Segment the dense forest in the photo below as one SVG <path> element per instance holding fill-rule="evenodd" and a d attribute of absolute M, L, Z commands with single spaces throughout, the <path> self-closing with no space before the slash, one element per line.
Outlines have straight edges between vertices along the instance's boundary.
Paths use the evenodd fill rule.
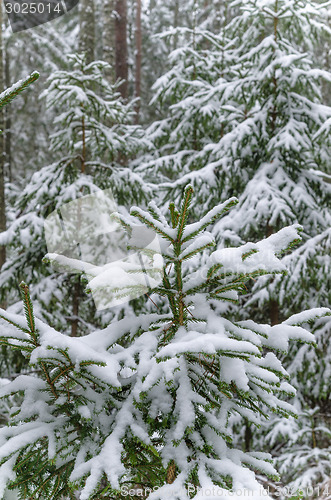
<path fill-rule="evenodd" d="M 12 0 L 0 6 L 0 349 L 0 499 L 44 500 L 97 499 L 201 500 L 208 498 L 331 499 L 331 126 L 331 1 L 320 0 L 87 0 L 59 2 L 61 9 L 51 22 L 37 16 L 19 26 L 12 15 Z"/>

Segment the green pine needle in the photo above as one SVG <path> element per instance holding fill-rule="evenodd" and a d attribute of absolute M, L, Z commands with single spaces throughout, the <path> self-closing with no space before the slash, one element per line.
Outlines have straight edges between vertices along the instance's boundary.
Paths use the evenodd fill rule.
<path fill-rule="evenodd" d="M 35 325 L 33 309 L 33 307 L 30 296 L 29 288 L 26 284 L 25 282 L 21 282 L 19 286 L 20 286 L 21 294 L 24 305 L 24 308 L 26 320 L 30 331 L 28 333 L 32 334 L 34 338 L 36 333 Z"/>
<path fill-rule="evenodd" d="M 0 108 L 8 104 L 30 85 L 38 79 L 40 74 L 36 71 L 24 79 L 18 82 L 11 87 L 3 91 L 0 95 Z"/>

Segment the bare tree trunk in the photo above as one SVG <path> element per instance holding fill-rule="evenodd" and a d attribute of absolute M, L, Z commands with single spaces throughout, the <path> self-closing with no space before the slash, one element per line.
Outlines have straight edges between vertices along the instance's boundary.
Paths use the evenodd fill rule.
<path fill-rule="evenodd" d="M 11 107 L 6 105 L 5 110 L 5 159 L 8 171 L 9 181 L 12 182 L 11 156 Z M 8 48 L 8 43 L 4 52 L 5 56 L 5 85 L 7 89 L 11 84 L 10 79 L 10 70 Z"/>
<path fill-rule="evenodd" d="M 136 30 L 135 34 L 136 42 L 136 63 L 135 86 L 135 97 L 140 99 L 141 95 L 141 74 L 142 52 L 142 38 L 141 15 L 141 11 L 142 5 L 141 0 L 136 0 Z M 136 109 L 136 124 L 139 120 L 140 101 L 137 102 Z"/>
<path fill-rule="evenodd" d="M 106 77 L 110 83 L 114 83 L 115 77 L 115 29 L 114 6 L 114 0 L 104 0 L 103 5 L 103 18 L 104 22 L 103 27 L 103 60 L 108 63 L 111 67 L 111 69 L 106 71 Z"/>
<path fill-rule="evenodd" d="M 5 147 L 4 134 L 5 122 L 4 107 L 0 111 L 0 130 L 2 131 L 0 134 L 0 232 L 6 231 L 6 218 L 5 195 Z M 0 10 L 0 91 L 4 91 L 4 71 L 3 48 L 3 39 L 2 35 L 3 23 L 3 16 L 2 3 L 1 1 Z M 0 269 L 1 269 L 6 259 L 6 250 L 5 246 L 0 246 Z"/>
<path fill-rule="evenodd" d="M 116 79 L 122 80 L 123 82 L 119 88 L 120 93 L 125 100 L 128 96 L 128 61 L 127 38 L 127 7 L 126 0 L 116 0 L 115 13 L 115 67 Z"/>
<path fill-rule="evenodd" d="M 86 59 L 88 63 L 92 62 L 94 60 L 95 42 L 95 17 L 94 0 L 80 0 L 79 17 L 80 26 L 79 41 L 79 51 L 86 53 Z"/>

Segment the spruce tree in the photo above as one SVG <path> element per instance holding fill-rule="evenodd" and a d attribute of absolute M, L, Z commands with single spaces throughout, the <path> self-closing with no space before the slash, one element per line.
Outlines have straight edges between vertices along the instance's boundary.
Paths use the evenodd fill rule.
<path fill-rule="evenodd" d="M 331 421 L 330 410 L 330 371 L 331 361 L 330 338 L 330 317 L 318 319 L 314 328 L 315 348 L 305 345 L 295 349 L 292 348 L 285 358 L 284 363 L 294 385 L 297 389 L 297 393 L 293 402 L 298 414 L 298 418 L 290 417 L 286 424 L 280 419 L 275 417 L 269 422 L 262 426 L 263 432 L 259 442 L 264 442 L 264 448 L 272 451 L 276 466 L 280 474 L 283 494 L 280 498 L 302 491 L 304 497 L 319 498 L 328 498 L 326 484 L 331 475 L 331 438 L 330 425 Z"/>
<path fill-rule="evenodd" d="M 321 59 L 312 57 L 318 43 L 329 38 L 330 30 L 327 24 L 327 5 L 313 1 L 301 2 L 278 0 L 274 2 L 249 0 L 231 2 L 223 13 L 221 31 L 217 36 L 198 23 L 193 29 L 182 29 L 181 33 L 187 36 L 185 43 L 170 55 L 171 69 L 156 82 L 153 104 L 157 109 L 166 109 L 165 116 L 150 127 L 149 132 L 156 149 L 144 158 L 138 169 L 149 173 L 154 182 L 163 181 L 162 187 L 167 196 L 178 196 L 188 179 L 197 187 L 199 201 L 196 206 L 196 213 L 201 213 L 224 196 L 238 195 L 240 201 L 232 213 L 214 226 L 213 232 L 224 246 L 249 240 L 255 241 L 269 236 L 285 224 L 300 222 L 304 229 L 302 246 L 284 258 L 284 263 L 291 273 L 284 279 L 267 277 L 258 279 L 255 286 L 249 285 L 238 312 L 240 317 L 243 312 L 259 321 L 276 323 L 304 308 L 331 304 L 328 282 L 330 245 L 329 232 L 330 220 L 329 185 L 315 172 L 328 172 L 329 166 L 331 108 L 324 104 L 323 95 L 331 80 L 330 73 L 320 67 Z M 306 406 L 302 411 L 322 415 L 326 404 L 323 393 L 319 400 L 298 398 Z M 304 369 L 296 380 L 299 392 L 305 392 L 308 374 Z M 324 371 L 314 349 L 308 350 L 318 372 L 322 378 Z M 297 351 L 294 345 L 286 362 L 290 370 Z M 283 477 L 289 478 L 293 472 L 290 467 Z M 324 440 L 324 456 L 330 441 Z M 325 326 L 324 337 L 328 336 L 330 327 Z M 327 467 L 321 477 L 329 473 Z M 288 452 L 292 453 L 289 441 Z"/>
<path fill-rule="evenodd" d="M 56 131 L 51 137 L 51 146 L 55 162 L 36 171 L 30 181 L 17 198 L 15 205 L 16 216 L 7 230 L 1 234 L 0 241 L 8 247 L 8 260 L 2 269 L 0 279 L 2 296 L 16 311 L 20 309 L 17 286 L 20 281 L 25 280 L 30 283 L 32 300 L 39 315 L 53 325 L 76 334 L 79 329 L 82 333 L 90 328 L 89 318 L 94 316 L 92 301 L 84 296 L 78 277 L 59 273 L 41 261 L 47 251 L 43 230 L 46 217 L 67 203 L 85 195 L 104 189 L 111 188 L 119 205 L 127 205 L 132 199 L 141 200 L 148 194 L 148 187 L 125 166 L 128 158 L 134 154 L 144 142 L 142 130 L 131 123 L 133 119 L 132 105 L 123 103 L 116 90 L 116 85 L 110 85 L 102 75 L 107 63 L 96 61 L 88 64 L 82 55 L 73 55 L 68 57 L 69 70 L 56 70 L 49 78 L 48 90 L 44 92 L 48 108 L 56 112 L 55 125 Z M 71 329 L 68 330 L 68 318 L 71 318 Z M 87 308 L 84 319 L 84 302 Z M 72 304 L 70 313 L 67 304 Z"/>
<path fill-rule="evenodd" d="M 36 169 L 36 165 L 46 165 L 54 160 L 49 147 L 49 135 L 54 131 L 53 122 L 55 115 L 50 109 L 45 110 L 45 100 L 39 97 L 44 88 L 47 77 L 57 69 L 66 67 L 66 55 L 74 50 L 74 41 L 71 34 L 76 22 L 71 27 L 69 21 L 72 15 L 68 14 L 63 17 L 41 26 L 18 33 L 12 34 L 10 29 L 5 31 L 5 63 L 6 83 L 9 87 L 10 82 L 19 80 L 31 71 L 31 67 L 38 68 L 41 76 L 34 86 L 34 90 L 17 98 L 7 109 L 6 137 L 7 143 L 6 152 L 11 181 L 23 189 Z"/>
<path fill-rule="evenodd" d="M 279 0 L 272 11 L 269 2 L 232 2 L 223 10 L 221 31 L 216 34 L 206 28 L 206 23 L 199 23 L 198 8 L 194 27 L 171 30 L 164 34 L 165 39 L 180 35 L 181 46 L 170 54 L 168 64 L 171 68 L 154 84 L 154 96 L 150 105 L 162 116 L 147 129 L 155 148 L 138 163 L 138 170 L 147 173 L 159 185 L 160 179 L 164 181 L 163 190 L 180 192 L 188 181 L 199 186 L 200 205 L 202 212 L 219 200 L 220 192 L 225 196 L 243 195 L 240 205 L 246 222 L 242 227 L 240 235 L 243 239 L 248 235 L 259 237 L 267 232 L 268 221 L 276 227 L 298 220 L 305 223 L 305 231 L 318 227 L 324 230 L 323 215 L 318 215 L 320 205 L 325 206 L 327 193 L 310 169 L 327 171 L 330 108 L 324 105 L 321 93 L 321 81 L 330 81 L 330 73 L 315 66 L 307 53 L 321 37 L 327 36 L 329 30 L 324 19 L 326 11 L 323 5 L 311 1 L 306 7 L 294 2 L 285 3 Z M 259 210 L 257 221 L 249 216 L 264 199 L 269 200 L 265 210 Z M 238 232 L 236 226 L 229 229 L 235 239 Z"/>
<path fill-rule="evenodd" d="M 246 453 L 233 446 L 227 422 L 230 415 L 235 413 L 255 425 L 272 412 L 284 416 L 292 415 L 296 410 L 281 397 L 293 393 L 287 374 L 277 356 L 277 351 L 287 351 L 290 339 L 311 343 L 315 339 L 301 324 L 331 313 L 330 309 L 316 308 L 292 316 L 279 325 L 258 324 L 251 320 L 234 321 L 226 304 L 236 300 L 249 280 L 260 275 L 286 273 L 278 256 L 299 241 L 300 225 L 287 227 L 257 243 L 248 243 L 237 248 L 215 249 L 215 241 L 207 228 L 238 202 L 234 197 L 215 207 L 197 222 L 189 224 L 193 188 L 188 185 L 179 209 L 171 202 L 167 220 L 153 201 L 147 211 L 133 206 L 130 217 L 118 214 L 113 216 L 130 234 L 138 222 L 160 236 L 164 269 L 162 283 L 151 291 L 168 305 L 164 314 L 157 311 L 113 322 L 106 328 L 77 339 L 62 334 L 35 317 L 28 287 L 24 282 L 20 286 L 26 318 L 1 311 L 2 326 L 0 339 L 5 346 L 24 352 L 34 373 L 19 376 L 0 389 L 0 397 L 7 398 L 13 394 L 24 393 L 22 406 L 12 409 L 11 425 L 0 429 L 0 487 L 19 488 L 22 498 L 46 499 L 73 498 L 78 490 L 80 499 L 123 498 L 129 493 L 160 500 L 168 497 L 176 499 L 201 498 L 204 489 L 214 488 L 214 498 L 232 490 L 234 499 L 241 497 L 244 488 L 258 495 L 259 489 L 253 470 L 259 470 L 272 476 L 276 474 L 267 454 L 258 452 Z M 120 283 L 109 280 L 109 286 L 119 295 L 130 288 L 131 273 Z M 132 245 L 152 260 L 156 257 L 135 236 Z M 208 256 L 203 266 L 199 257 L 201 251 Z"/>
<path fill-rule="evenodd" d="M 152 89 L 154 93 L 150 103 L 150 112 L 156 115 L 156 119 L 147 130 L 154 147 L 138 160 L 137 169 L 157 184 L 156 194 L 162 198 L 175 197 L 179 201 L 185 186 L 188 182 L 195 186 L 199 202 L 196 208 L 201 214 L 220 200 L 220 193 L 226 197 L 230 190 L 231 179 L 227 176 L 232 168 L 233 160 L 232 143 L 241 138 L 236 136 L 241 105 L 234 101 L 242 99 L 241 89 L 237 89 L 235 80 L 238 76 L 238 68 L 234 43 L 225 32 L 226 23 L 234 14 L 235 8 L 224 3 L 218 11 L 206 8 L 206 2 L 192 1 L 189 7 L 192 13 L 190 21 L 183 19 L 183 12 L 179 17 L 180 24 L 159 34 L 160 40 L 171 50 L 167 62 L 167 70 L 155 83 Z M 232 189 L 231 196 L 235 191 L 240 193 L 240 186 L 237 186 L 238 191 Z"/>
<path fill-rule="evenodd" d="M 23 80 L 18 82 L 0 94 L 0 107 L 1 111 L 7 105 L 19 95 L 32 83 L 38 79 L 39 75 L 36 71 Z M 4 131 L 0 130 L 2 140 L 1 144 L 0 179 L 0 231 L 6 231 L 6 211 L 5 188 L 5 155 L 3 135 Z M 6 259 L 6 252 L 5 247 L 3 244 L 0 248 L 0 269 L 1 269 Z M 0 49 L 2 54 L 2 41 L 0 41 Z M 4 126 L 4 122 L 1 118 L 1 125 Z"/>
<path fill-rule="evenodd" d="M 244 221 L 240 235 L 245 237 L 266 235 L 283 224 L 295 221 L 302 223 L 307 236 L 313 236 L 328 227 L 329 215 L 327 204 L 328 193 L 323 183 L 318 181 L 310 169 L 327 171 L 329 140 L 326 131 L 328 121 L 331 115 L 331 108 L 324 105 L 321 93 L 321 80 L 331 81 L 331 73 L 316 67 L 306 51 L 329 29 L 324 21 L 325 9 L 316 2 L 297 3 L 278 0 L 272 4 L 268 2 L 235 2 L 241 9 L 241 14 L 234 18 L 226 28 L 227 36 L 234 37 L 241 32 L 238 45 L 235 51 L 241 75 L 235 83 L 239 94 L 245 96 L 246 102 L 242 102 L 245 112 L 236 132 L 238 139 L 230 143 L 234 154 L 230 181 L 233 189 L 239 188 L 242 193 L 237 211 L 240 224 Z M 258 207 L 258 218 L 250 217 Z"/>
<path fill-rule="evenodd" d="M 312 58 L 314 45 L 324 37 L 330 36 L 325 17 L 325 6 L 315 2 L 265 2 L 236 2 L 242 12 L 225 28 L 228 36 L 233 37 L 240 33 L 240 44 L 236 50 L 242 74 L 236 85 L 248 99 L 244 105 L 248 120 L 243 120 L 236 133 L 240 140 L 230 143 L 235 153 L 230 181 L 233 190 L 238 185 L 243 194 L 232 218 L 225 218 L 215 229 L 220 233 L 253 240 L 270 235 L 284 224 L 299 222 L 304 226 L 302 246 L 282 259 L 290 273 L 284 280 L 265 278 L 258 279 L 246 298 L 247 314 L 257 319 L 276 323 L 289 315 L 317 304 L 330 305 L 330 293 L 328 285 L 330 245 L 330 217 L 329 187 L 323 178 L 315 175 L 316 171 L 328 171 L 330 140 L 329 131 L 331 108 L 323 104 L 322 89 L 331 82 L 330 73 L 317 67 Z M 330 359 L 325 349 L 303 349 L 293 346 L 284 362 L 288 371 L 296 375 L 294 381 L 298 394 L 295 405 L 301 413 L 299 426 L 294 420 L 292 429 L 271 421 L 266 432 L 271 438 L 275 455 L 280 462 L 283 484 L 295 488 L 319 485 L 330 474 L 330 437 L 325 419 L 328 397 L 320 383 L 315 386 L 314 394 L 307 392 L 311 377 L 321 380 L 330 369 Z M 325 346 L 330 338 L 330 320 L 315 332 L 317 342 Z M 309 369 L 302 370 L 298 360 L 309 359 Z M 311 439 L 317 427 L 321 434 L 315 439 Z M 265 435 L 259 438 L 266 441 Z"/>
<path fill-rule="evenodd" d="M 218 142 L 226 129 L 225 119 L 222 106 L 225 104 L 220 86 L 229 80 L 233 63 L 231 54 L 223 35 L 214 34 L 205 27 L 205 23 L 198 24 L 199 17 L 197 7 L 193 5 L 194 26 L 173 28 L 158 37 L 171 47 L 175 45 L 168 58 L 168 69 L 155 83 L 153 87 L 154 94 L 150 106 L 157 119 L 146 129 L 153 146 L 137 163 L 137 172 L 142 172 L 158 186 L 157 194 L 162 198 L 169 196 L 180 198 L 185 185 L 189 182 L 196 186 L 199 199 L 200 214 L 218 202 L 220 190 L 225 194 L 215 173 L 217 164 L 213 165 L 210 151 Z M 225 164 L 228 160 L 228 155 L 219 160 Z"/>

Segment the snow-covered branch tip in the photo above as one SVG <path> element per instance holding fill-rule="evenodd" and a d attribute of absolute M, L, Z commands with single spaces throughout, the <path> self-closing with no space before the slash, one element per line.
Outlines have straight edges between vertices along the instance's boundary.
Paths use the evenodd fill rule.
<path fill-rule="evenodd" d="M 3 91 L 0 95 L 0 109 L 8 104 L 13 100 L 23 91 L 30 85 L 38 79 L 40 75 L 37 71 L 35 71 L 24 79 L 17 82 L 7 89 Z"/>

